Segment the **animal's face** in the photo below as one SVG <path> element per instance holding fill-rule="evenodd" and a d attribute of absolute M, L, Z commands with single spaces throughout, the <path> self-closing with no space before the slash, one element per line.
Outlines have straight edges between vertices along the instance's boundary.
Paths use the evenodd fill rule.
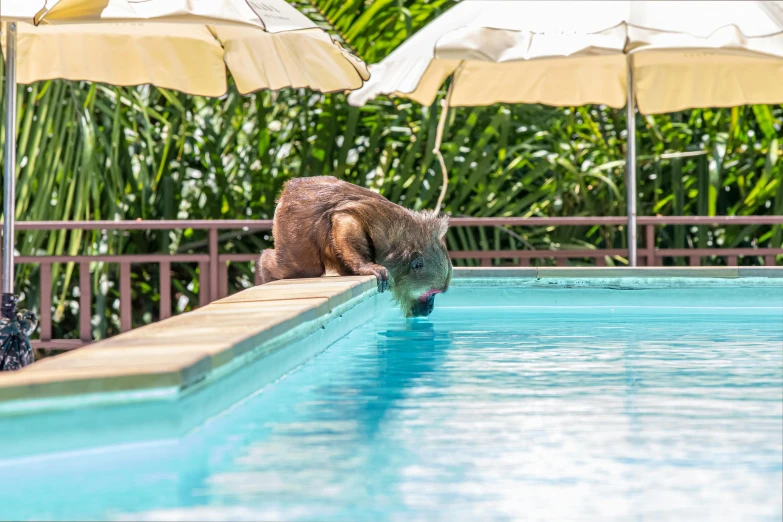
<path fill-rule="evenodd" d="M 452 273 L 452 266 L 443 237 L 435 238 L 422 248 L 415 249 L 400 256 L 387 267 L 391 273 L 392 281 L 391 289 L 395 299 L 399 304 L 404 314 L 408 317 L 417 317 L 428 316 L 433 311 L 435 298 L 437 294 L 445 292 L 448 288 Z"/>

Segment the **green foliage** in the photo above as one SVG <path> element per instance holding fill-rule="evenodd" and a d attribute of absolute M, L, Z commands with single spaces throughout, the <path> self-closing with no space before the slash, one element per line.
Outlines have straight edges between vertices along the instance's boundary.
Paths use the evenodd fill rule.
<path fill-rule="evenodd" d="M 271 218 L 280 185 L 290 177 L 329 174 L 377 190 L 391 200 L 415 209 L 431 208 L 437 199 L 441 176 L 432 148 L 438 112 L 403 100 L 380 99 L 361 109 L 348 106 L 344 94 L 323 95 L 296 89 L 241 97 L 234 91 L 220 99 L 197 98 L 150 87 L 118 88 L 79 82 L 54 81 L 19 87 L 17 218 L 23 220 L 176 219 L 222 219 Z M 624 111 L 595 107 L 494 106 L 450 111 L 442 148 L 451 180 L 444 208 L 454 216 L 556 216 L 625 215 L 624 165 L 625 143 Z M 780 140 L 783 105 L 702 110 L 637 119 L 639 150 L 639 210 L 642 215 L 738 215 L 783 214 L 783 166 Z M 310 0 L 296 3 L 319 23 L 333 28 L 342 40 L 369 62 L 378 62 L 405 39 L 453 3 L 448 0 Z M 18 234 L 17 247 L 22 255 L 100 253 L 205 252 L 207 238 L 197 231 L 171 232 L 27 232 Z M 529 229 L 531 228 L 451 230 L 448 240 L 451 249 L 589 248 L 625 246 L 625 232 L 615 227 Z M 700 227 L 696 231 L 673 226 L 663 231 L 660 246 L 781 246 L 781 227 Z M 98 338 L 118 331 L 117 265 L 93 264 L 94 321 Z M 77 336 L 77 267 L 56 265 L 53 274 L 56 310 L 55 337 Z M 158 316 L 157 267 L 134 264 L 134 325 L 151 321 Z M 173 281 L 180 311 L 197 304 L 197 266 L 175 265 Z M 257 252 L 269 244 L 267 235 L 238 232 L 225 236 L 221 249 L 232 252 Z M 31 265 L 18 270 L 17 283 L 30 307 L 38 307 L 38 269 Z M 239 288 L 252 281 L 249 265 L 232 265 L 230 287 Z"/>

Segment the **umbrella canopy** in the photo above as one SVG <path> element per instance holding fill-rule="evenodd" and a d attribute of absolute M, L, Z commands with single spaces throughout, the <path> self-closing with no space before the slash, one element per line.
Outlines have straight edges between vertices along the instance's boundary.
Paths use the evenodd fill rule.
<path fill-rule="evenodd" d="M 482 106 L 497 103 L 540 103 L 557 106 L 570 106 L 596 103 L 618 108 L 626 105 L 628 140 L 626 168 L 629 265 L 636 266 L 636 182 L 635 103 L 643 114 L 671 112 L 695 107 L 774 103 L 783 103 L 783 2 L 741 0 L 718 2 L 688 1 L 590 1 L 463 0 L 401 45 L 379 64 L 370 66 L 371 80 L 349 95 L 349 103 L 360 106 L 381 94 L 405 97 L 426 105 L 432 104 L 447 77 L 453 78 L 444 104 L 452 106 Z M 438 208 L 445 197 L 448 179 L 439 149 L 446 110 L 442 113 L 435 146 L 444 177 Z"/>
<path fill-rule="evenodd" d="M 691 1 L 607 1 L 603 2 L 563 1 L 464 0 L 401 45 L 383 61 L 370 67 L 372 79 L 348 98 L 352 104 L 361 105 L 379 94 L 400 95 L 430 106 L 446 78 L 454 74 L 454 85 L 449 104 L 453 106 L 479 106 L 497 103 L 541 103 L 558 106 L 600 103 L 617 108 L 624 106 L 627 96 L 628 63 L 633 70 L 635 97 L 640 113 L 654 114 L 707 106 L 726 106 L 783 102 L 783 2 L 755 1 L 713 2 Z"/>
<path fill-rule="evenodd" d="M 61 78 L 75 80 L 86 80 L 123 86 L 150 84 L 195 95 L 220 96 L 227 91 L 226 68 L 230 71 L 239 92 L 245 94 L 258 90 L 305 87 L 324 92 L 358 89 L 369 76 L 365 64 L 341 46 L 305 16 L 282 0 L 245 1 L 241 0 L 150 1 L 146 2 L 65 0 L 50 2 L 46 10 L 41 0 L 3 0 L 0 15 L 5 20 L 17 20 L 17 81 L 22 83 Z M 32 22 L 34 17 L 38 27 L 22 21 Z"/>

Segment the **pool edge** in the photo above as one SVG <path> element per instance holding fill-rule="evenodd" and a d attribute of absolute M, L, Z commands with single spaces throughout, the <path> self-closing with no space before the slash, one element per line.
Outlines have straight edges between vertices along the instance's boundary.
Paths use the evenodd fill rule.
<path fill-rule="evenodd" d="M 148 399 L 170 399 L 199 388 L 254 361 L 272 356 L 287 346 L 310 335 L 368 298 L 378 294 L 375 277 L 355 276 L 281 281 L 248 289 L 190 312 L 139 328 L 77 350 L 41 360 L 16 372 L 0 373 L 0 416 L 60 408 L 68 402 L 89 405 L 125 402 Z M 209 322 L 213 317 L 220 317 L 220 322 Z"/>

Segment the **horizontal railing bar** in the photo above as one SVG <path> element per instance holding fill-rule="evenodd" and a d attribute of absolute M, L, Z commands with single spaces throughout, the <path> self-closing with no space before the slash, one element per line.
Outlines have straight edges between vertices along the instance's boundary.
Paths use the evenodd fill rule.
<path fill-rule="evenodd" d="M 639 216 L 636 222 L 640 225 L 645 225 L 649 224 L 656 225 L 751 225 L 755 224 L 760 225 L 768 225 L 783 224 L 783 216 L 714 216 L 710 217 L 704 216 Z"/>
<path fill-rule="evenodd" d="M 628 252 L 624 249 L 597 249 L 595 250 L 561 250 L 557 251 L 543 250 L 533 250 L 513 251 L 509 250 L 493 251 L 449 251 L 450 256 L 454 259 L 481 259 L 504 258 L 551 258 L 621 256 Z M 759 256 L 783 254 L 783 249 L 759 248 L 742 248 L 736 249 L 720 248 L 712 249 L 655 249 L 655 257 L 674 257 L 695 255 L 706 256 Z M 220 254 L 219 262 L 253 262 L 258 258 L 258 254 Z"/>
<path fill-rule="evenodd" d="M 255 254 L 219 254 L 219 262 L 246 262 L 255 261 L 260 257 L 260 252 Z"/>
<path fill-rule="evenodd" d="M 160 230 L 197 229 L 201 230 L 220 229 L 235 229 L 250 228 L 263 230 L 272 228 L 272 220 L 136 220 L 121 220 L 119 221 L 22 221 L 16 223 L 16 230 L 69 230 L 73 229 L 86 230 L 149 230 L 153 229 Z"/>
<path fill-rule="evenodd" d="M 607 225 L 623 225 L 627 223 L 627 217 L 560 217 L 546 218 L 538 217 L 518 218 L 450 218 L 450 226 L 493 226 L 497 225 L 520 226 L 584 226 Z M 752 224 L 767 225 L 783 224 L 783 216 L 639 216 L 636 221 L 640 225 L 744 225 Z"/>
<path fill-rule="evenodd" d="M 535 258 L 558 257 L 597 257 L 623 255 L 628 251 L 624 249 L 605 249 L 589 250 L 585 249 L 583 250 L 561 250 L 557 251 L 547 250 L 521 250 L 514 251 L 510 250 L 492 251 L 449 251 L 450 256 L 455 259 L 476 259 L 509 258 Z M 219 258 L 220 263 L 229 261 L 238 262 L 248 262 L 255 261 L 259 255 L 241 254 L 221 254 Z"/>
<path fill-rule="evenodd" d="M 89 343 L 80 340 L 66 339 L 55 339 L 51 340 L 32 340 L 30 341 L 32 349 L 48 349 L 67 350 L 79 348 Z"/>
<path fill-rule="evenodd" d="M 450 251 L 449 254 L 452 259 L 486 259 L 501 258 L 505 259 L 520 258 L 565 258 L 598 257 L 622 255 L 628 254 L 626 249 L 613 249 L 591 250 L 583 249 L 585 250 L 560 250 L 556 251 L 544 250 L 512 250 L 490 251 Z"/>
<path fill-rule="evenodd" d="M 163 261 L 174 262 L 202 262 L 210 259 L 208 254 L 176 254 L 172 255 L 164 254 L 131 254 L 127 255 L 83 255 L 69 256 L 65 255 L 53 256 L 15 256 L 15 263 L 19 264 L 30 263 L 58 263 L 81 262 L 97 262 L 118 263 L 122 262 L 139 263 L 159 263 Z"/>
<path fill-rule="evenodd" d="M 699 248 L 689 249 L 656 249 L 655 252 L 656 257 L 702 256 L 755 256 L 778 255 L 783 254 L 783 248 Z"/>
<path fill-rule="evenodd" d="M 75 256 L 19 256 L 15 258 L 15 264 L 100 262 L 117 263 L 134 263 L 191 262 L 202 262 L 209 261 L 209 255 L 157 255 Z M 625 255 L 628 250 L 622 249 L 546 250 L 534 250 L 463 251 L 449 251 L 450 256 L 455 259 L 512 258 L 565 257 L 587 257 Z M 694 255 L 708 256 L 713 255 L 721 256 L 734 255 L 746 256 L 751 255 L 783 255 L 783 248 L 707 248 L 705 249 L 655 249 L 655 255 L 659 257 L 689 256 Z M 257 260 L 258 254 L 222 254 L 218 257 L 220 262 L 251 262 Z"/>
<path fill-rule="evenodd" d="M 171 230 L 194 229 L 202 230 L 239 229 L 271 230 L 273 220 L 123 220 L 121 221 L 23 221 L 16 224 L 17 230 L 148 230 Z M 498 225 L 513 226 L 574 226 L 623 225 L 628 221 L 625 216 L 579 217 L 487 217 L 483 218 L 457 217 L 450 218 L 450 225 L 455 226 L 494 226 Z M 652 224 L 657 225 L 768 225 L 783 224 L 783 216 L 639 216 L 636 221 L 640 225 Z"/>
<path fill-rule="evenodd" d="M 462 226 L 466 227 L 481 226 L 544 226 L 583 226 L 606 225 L 622 225 L 628 222 L 626 217 L 561 217 L 545 218 L 539 217 L 521 218 L 517 217 L 513 218 L 450 218 L 449 221 L 450 226 Z"/>
<path fill-rule="evenodd" d="M 628 252 L 624 249 L 597 249 L 595 250 L 559 250 L 555 251 L 545 250 L 532 250 L 468 251 L 450 251 L 449 255 L 455 259 L 519 258 L 553 258 L 588 257 L 624 255 Z M 783 248 L 715 248 L 711 249 L 655 249 L 655 257 L 706 256 L 755 256 L 778 255 L 783 254 Z"/>

